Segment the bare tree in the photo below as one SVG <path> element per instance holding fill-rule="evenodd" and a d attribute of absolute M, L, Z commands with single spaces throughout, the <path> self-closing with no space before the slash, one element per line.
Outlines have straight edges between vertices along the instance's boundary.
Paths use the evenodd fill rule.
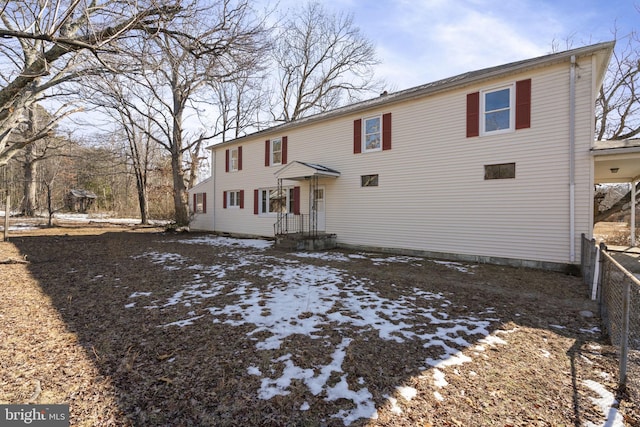
<path fill-rule="evenodd" d="M 640 38 L 637 32 L 633 32 L 617 41 L 617 47 L 614 52 L 605 80 L 600 90 L 596 103 L 596 136 L 598 140 L 609 139 L 628 139 L 640 135 Z"/>
<path fill-rule="evenodd" d="M 40 139 L 42 135 L 35 135 L 30 139 L 11 142 L 10 137 L 13 130 L 26 117 L 25 110 L 65 83 L 76 81 L 84 76 L 105 68 L 106 64 L 100 62 L 100 54 L 113 50 L 113 42 L 135 34 L 156 34 L 162 27 L 162 21 L 173 18 L 180 9 L 174 2 L 150 0 L 25 0 L 20 1 L 2 0 L 0 4 L 0 36 L 3 40 L 0 61 L 3 65 L 0 71 L 0 81 L 2 85 L 0 92 L 0 165 L 4 164 L 19 150 L 36 140 Z M 41 132 L 47 133 L 60 118 L 73 111 L 63 108 Z"/>
<path fill-rule="evenodd" d="M 173 23 L 180 28 L 181 34 L 177 36 L 170 25 L 165 30 L 165 34 L 146 41 L 139 57 L 137 67 L 142 72 L 128 75 L 136 89 L 130 93 L 138 98 L 127 103 L 139 115 L 149 119 L 150 127 L 137 125 L 138 130 L 165 149 L 170 156 L 173 176 L 173 192 L 176 225 L 182 226 L 189 224 L 187 182 L 194 182 L 197 165 L 192 167 L 191 163 L 199 161 L 199 151 L 203 143 L 216 137 L 220 132 L 205 125 L 206 132 L 190 132 L 186 129 L 185 120 L 196 120 L 204 106 L 204 88 L 212 81 L 223 81 L 231 79 L 237 71 L 249 69 L 255 61 L 264 44 L 265 32 L 262 22 L 254 18 L 248 0 L 231 1 L 223 0 L 208 2 L 195 0 L 185 7 L 189 12 Z"/>
<path fill-rule="evenodd" d="M 42 127 L 50 127 L 53 118 L 40 104 L 32 104 L 26 110 L 27 117 L 23 126 L 17 127 L 12 136 L 11 141 L 18 142 L 25 140 L 33 140 L 14 157 L 14 161 L 21 165 L 23 173 L 23 194 L 21 211 L 24 216 L 34 216 L 38 207 L 38 188 L 40 181 L 38 174 L 38 165 L 55 155 L 68 141 L 68 140 L 55 133 L 53 128 L 46 133 L 41 132 Z M 40 135 L 40 139 L 34 140 L 35 135 Z"/>
<path fill-rule="evenodd" d="M 320 3 L 310 1 L 283 21 L 282 29 L 276 36 L 274 56 L 278 75 L 277 100 L 278 108 L 274 107 L 273 120 L 282 122 L 286 122 L 337 107 L 342 104 L 355 101 L 360 96 L 373 90 L 379 90 L 381 83 L 374 80 L 373 67 L 379 63 L 376 57 L 374 45 L 366 38 L 354 24 L 352 15 L 328 12 Z"/>
<path fill-rule="evenodd" d="M 640 38 L 635 31 L 623 37 L 618 38 L 616 47 L 604 81 L 596 101 L 596 139 L 601 140 L 618 140 L 634 138 L 640 136 Z M 614 204 L 607 209 L 594 212 L 594 223 L 605 220 L 612 215 L 627 209 L 631 200 L 631 190 L 630 190 Z M 636 187 L 636 191 L 640 191 L 640 182 Z M 617 31 L 613 32 L 617 39 Z"/>

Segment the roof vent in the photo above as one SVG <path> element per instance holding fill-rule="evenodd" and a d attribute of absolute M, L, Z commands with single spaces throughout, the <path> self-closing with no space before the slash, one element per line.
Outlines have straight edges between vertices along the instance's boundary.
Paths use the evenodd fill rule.
<path fill-rule="evenodd" d="M 387 96 L 388 94 L 388 93 L 386 90 L 379 95 L 382 97 Z"/>

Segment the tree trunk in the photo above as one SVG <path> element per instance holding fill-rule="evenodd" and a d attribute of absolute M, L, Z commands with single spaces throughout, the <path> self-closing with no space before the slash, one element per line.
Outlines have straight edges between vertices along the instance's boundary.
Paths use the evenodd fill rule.
<path fill-rule="evenodd" d="M 30 144 L 25 147 L 26 152 L 25 155 L 26 160 L 24 166 L 24 184 L 23 205 L 22 212 L 24 216 L 31 217 L 35 216 L 36 202 L 36 191 L 37 187 L 36 176 L 36 164 L 33 159 L 33 154 L 32 152 L 34 148 L 33 144 Z"/>
<path fill-rule="evenodd" d="M 177 226 L 188 226 L 190 219 L 188 208 L 188 194 L 184 180 L 184 173 L 182 167 L 181 154 L 173 152 L 172 155 L 172 169 L 174 190 L 173 194 L 174 198 L 175 216 L 175 221 Z"/>

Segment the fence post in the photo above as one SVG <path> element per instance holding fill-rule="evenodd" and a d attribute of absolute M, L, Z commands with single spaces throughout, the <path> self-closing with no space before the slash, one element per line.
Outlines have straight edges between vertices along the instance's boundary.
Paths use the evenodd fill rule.
<path fill-rule="evenodd" d="M 9 226 L 10 208 L 11 204 L 10 203 L 10 194 L 8 188 L 6 192 L 5 205 L 5 209 L 4 228 L 4 232 L 3 241 L 6 241 L 5 242 L 9 240 L 8 233 Z"/>
<path fill-rule="evenodd" d="M 600 271 L 601 247 L 595 246 L 595 256 L 594 260 L 593 265 L 590 272 L 592 275 L 591 280 L 592 278 L 591 288 L 592 286 L 591 300 L 596 300 L 598 294 L 600 277 Z"/>
<path fill-rule="evenodd" d="M 630 298 L 631 294 L 630 292 L 631 284 L 628 279 L 624 281 L 623 304 L 621 339 L 620 371 L 619 386 L 625 386 L 627 378 L 627 367 L 628 351 L 629 332 Z"/>

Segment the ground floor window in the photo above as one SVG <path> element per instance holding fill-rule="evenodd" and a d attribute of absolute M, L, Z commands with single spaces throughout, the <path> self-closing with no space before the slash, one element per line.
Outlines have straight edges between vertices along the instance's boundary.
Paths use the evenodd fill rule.
<path fill-rule="evenodd" d="M 284 187 L 280 190 L 276 188 L 264 189 L 259 190 L 259 198 L 260 214 L 294 213 L 294 199 L 293 188 Z"/>
<path fill-rule="evenodd" d="M 206 213 L 206 193 L 195 193 L 194 196 L 194 213 Z"/>
<path fill-rule="evenodd" d="M 240 206 L 240 191 L 228 191 L 227 194 L 228 200 L 227 204 L 229 208 L 239 208 Z"/>

